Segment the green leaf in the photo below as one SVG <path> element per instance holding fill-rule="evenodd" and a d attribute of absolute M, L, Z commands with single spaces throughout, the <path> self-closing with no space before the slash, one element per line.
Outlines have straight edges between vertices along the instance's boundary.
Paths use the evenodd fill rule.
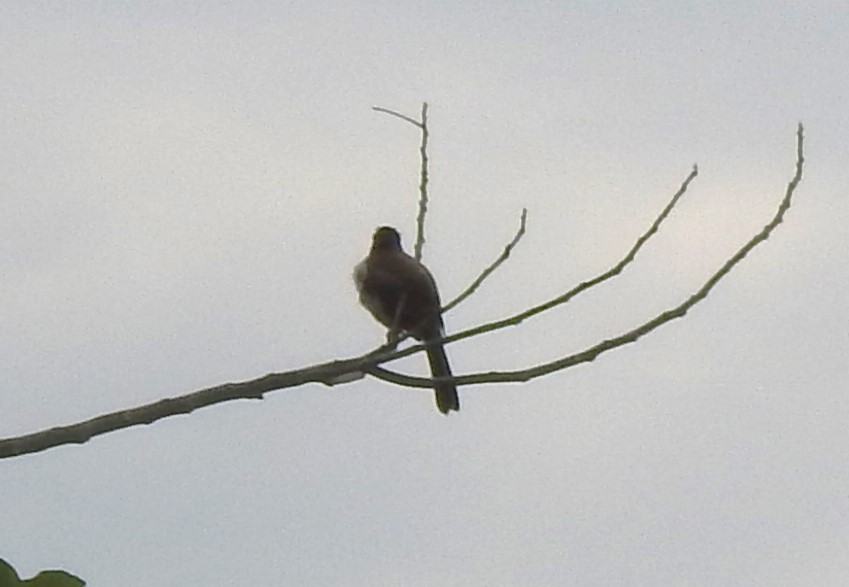
<path fill-rule="evenodd" d="M 42 571 L 34 578 L 23 581 L 22 582 L 14 568 L 2 559 L 0 559 L 0 587 L 84 587 L 85 583 L 83 580 L 64 571 L 56 570 Z"/>
<path fill-rule="evenodd" d="M 17 587 L 20 583 L 19 577 L 13 567 L 7 563 L 2 559 L 0 559 L 0 587 Z"/>

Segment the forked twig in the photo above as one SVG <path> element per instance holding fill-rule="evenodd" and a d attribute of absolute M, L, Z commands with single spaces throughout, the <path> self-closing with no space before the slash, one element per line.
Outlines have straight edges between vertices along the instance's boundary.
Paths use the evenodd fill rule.
<path fill-rule="evenodd" d="M 427 123 L 427 103 L 423 101 L 421 115 L 421 122 L 395 111 L 381 107 L 372 107 L 373 111 L 389 114 L 417 126 L 421 131 L 422 136 L 420 148 L 421 164 L 419 192 L 420 190 L 419 205 L 417 220 L 417 235 L 414 247 L 414 256 L 416 260 L 421 260 L 425 240 L 424 233 L 425 218 L 427 211 L 428 199 L 427 186 L 429 177 L 428 172 L 428 163 L 427 146 L 429 135 Z"/>

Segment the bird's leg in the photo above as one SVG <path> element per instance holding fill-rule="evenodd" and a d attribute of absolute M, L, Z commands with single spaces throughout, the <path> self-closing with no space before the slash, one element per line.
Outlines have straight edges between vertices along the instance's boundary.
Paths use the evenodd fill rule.
<path fill-rule="evenodd" d="M 387 334 L 387 345 L 394 349 L 397 346 L 401 339 L 400 319 L 406 300 L 406 293 L 402 294 L 396 307 L 392 325 Z"/>

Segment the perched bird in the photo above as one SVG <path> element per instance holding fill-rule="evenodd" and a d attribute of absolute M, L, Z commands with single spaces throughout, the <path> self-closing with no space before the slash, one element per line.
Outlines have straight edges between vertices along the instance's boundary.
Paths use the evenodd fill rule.
<path fill-rule="evenodd" d="M 389 328 L 392 335 L 404 331 L 425 344 L 428 359 L 433 377 L 451 377 L 452 375 L 441 339 L 444 333 L 439 295 L 434 279 L 425 266 L 402 250 L 399 233 L 392 227 L 384 226 L 376 229 L 369 254 L 355 269 L 354 276 L 361 303 L 378 321 Z M 459 410 L 459 401 L 456 386 L 453 382 L 435 383 L 435 396 L 438 409 L 445 414 L 452 410 Z"/>

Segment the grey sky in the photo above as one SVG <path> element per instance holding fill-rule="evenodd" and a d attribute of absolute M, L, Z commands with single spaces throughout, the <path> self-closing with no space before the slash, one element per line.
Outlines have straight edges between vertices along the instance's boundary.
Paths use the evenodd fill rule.
<path fill-rule="evenodd" d="M 523 385 L 462 388 L 462 412 L 442 418 L 427 391 L 397 389 L 372 379 L 330 389 L 317 385 L 271 394 L 266 401 L 227 404 L 1 463 L 0 554 L 26 576 L 48 567 L 67 568 L 96 586 L 201 585 L 842 585 L 849 583 L 849 430 L 847 281 L 849 196 L 849 7 L 843 2 L 373 2 L 0 2 L 0 330 L 0 437 L 22 434 L 206 387 L 365 352 L 384 334 L 357 302 L 350 269 L 367 251 L 373 227 L 392 223 L 412 243 L 416 208 L 419 138 L 414 128 L 370 109 L 376 104 L 416 115 L 423 100 L 430 102 L 432 199 L 425 258 L 447 299 L 459 292 L 510 240 L 523 207 L 529 208 L 529 231 L 510 261 L 471 299 L 445 317 L 449 331 L 512 314 L 605 270 L 626 252 L 697 162 L 702 172 L 666 226 L 622 277 L 539 319 L 447 349 L 456 373 L 526 366 L 568 354 L 624 331 L 682 300 L 770 218 L 793 171 L 796 123 L 805 122 L 807 173 L 784 224 L 687 317 L 594 362 Z M 422 375 L 425 359 L 417 355 L 397 367 Z"/>

